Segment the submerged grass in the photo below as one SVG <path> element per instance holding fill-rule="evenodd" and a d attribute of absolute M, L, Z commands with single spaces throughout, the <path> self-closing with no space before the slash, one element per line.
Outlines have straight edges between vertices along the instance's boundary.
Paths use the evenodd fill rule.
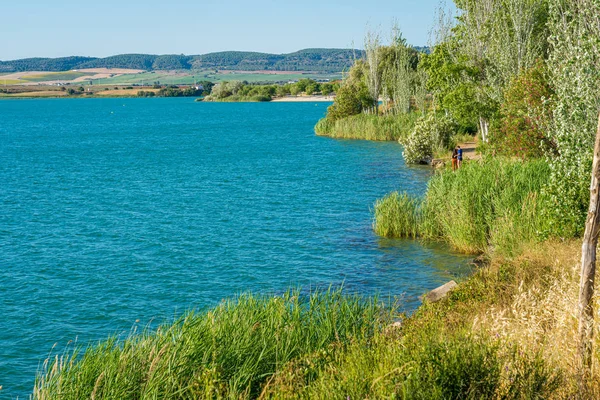
<path fill-rule="evenodd" d="M 328 136 L 333 138 L 352 139 L 358 139 L 378 141 L 397 141 L 408 136 L 414 127 L 415 123 L 418 118 L 419 114 L 415 113 L 400 115 L 388 115 L 382 116 L 367 114 L 360 114 L 341 119 L 333 122 L 329 121 L 325 118 L 321 119 L 315 127 L 316 134 L 322 136 Z"/>
<path fill-rule="evenodd" d="M 526 162 L 504 159 L 493 159 L 480 162 L 474 161 L 464 163 L 462 168 L 455 172 L 448 169 L 439 172 L 431 179 L 424 199 L 417 199 L 404 194 L 393 193 L 378 201 L 375 205 L 374 229 L 377 234 L 388 237 L 419 237 L 446 241 L 460 251 L 471 253 L 485 252 L 489 246 L 510 254 L 516 254 L 522 248 L 522 244 L 542 238 L 546 226 L 539 210 L 543 201 L 541 190 L 549 175 L 548 165 L 542 160 L 535 160 Z"/>

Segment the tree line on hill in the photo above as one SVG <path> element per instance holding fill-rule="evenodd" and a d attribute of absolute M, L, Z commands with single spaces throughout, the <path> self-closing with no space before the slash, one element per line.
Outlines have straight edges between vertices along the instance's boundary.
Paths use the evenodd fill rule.
<path fill-rule="evenodd" d="M 181 70 L 204 69 L 241 70 L 250 71 L 255 70 L 327 72 L 338 72 L 346 70 L 352 65 L 355 59 L 360 58 L 364 55 L 364 51 L 349 49 L 305 49 L 293 53 L 285 54 L 270 54 L 266 53 L 231 51 L 212 53 L 201 55 L 173 55 L 125 54 L 101 58 L 75 56 L 58 58 L 31 58 L 8 61 L 0 61 L 0 72 L 47 71 L 51 72 L 90 68 L 122 68 L 148 70 Z"/>

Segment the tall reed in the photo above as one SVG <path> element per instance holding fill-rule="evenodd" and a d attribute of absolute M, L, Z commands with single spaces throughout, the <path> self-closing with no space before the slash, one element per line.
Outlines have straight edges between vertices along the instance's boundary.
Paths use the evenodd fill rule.
<path fill-rule="evenodd" d="M 282 297 L 260 297 L 244 295 L 235 300 L 225 301 L 215 308 L 203 314 L 191 312 L 172 324 L 161 326 L 157 331 L 134 334 L 122 341 L 113 338 L 84 350 L 80 349 L 46 362 L 36 381 L 34 399 L 71 399 L 96 398 L 119 399 L 160 398 L 255 398 L 259 396 L 262 386 L 289 361 L 304 355 L 327 350 L 330 346 L 345 347 L 352 341 L 371 338 L 377 330 L 391 321 L 395 309 L 383 309 L 377 299 L 343 295 L 339 289 L 303 296 L 298 292 L 290 292 Z"/>
<path fill-rule="evenodd" d="M 539 209 L 545 205 L 541 189 L 549 177 L 549 169 L 547 163 L 541 159 L 526 162 L 504 159 L 492 159 L 481 162 L 465 162 L 460 170 L 454 172 L 448 169 L 439 172 L 431 179 L 424 199 L 419 201 L 406 195 L 394 194 L 389 195 L 375 204 L 374 230 L 377 234 L 390 237 L 416 237 L 444 240 L 460 251 L 471 253 L 484 252 L 490 245 L 501 252 L 514 253 L 524 243 L 542 238 L 547 230 Z"/>
<path fill-rule="evenodd" d="M 419 229 L 421 222 L 421 200 L 408 194 L 395 191 L 376 201 L 375 206 L 375 217 L 373 225 L 376 233 L 381 236 L 386 237 L 397 237 L 416 238 L 420 234 Z"/>
<path fill-rule="evenodd" d="M 397 141 L 408 136 L 412 130 L 419 115 L 418 113 L 413 113 L 398 115 L 375 115 L 363 113 L 338 120 L 332 122 L 324 118 L 319 121 L 315 127 L 316 134 L 322 136 L 328 136 L 333 138 L 352 139 L 358 139 L 378 141 Z"/>

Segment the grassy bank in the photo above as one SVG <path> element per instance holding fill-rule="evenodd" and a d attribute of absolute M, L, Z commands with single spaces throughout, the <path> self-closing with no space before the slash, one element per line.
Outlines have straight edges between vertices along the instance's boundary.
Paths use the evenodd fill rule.
<path fill-rule="evenodd" d="M 226 302 L 204 314 L 191 314 L 171 325 L 165 325 L 157 331 L 134 335 L 120 343 L 114 339 L 50 363 L 37 381 L 34 399 L 123 398 L 208 398 L 337 399 L 388 398 L 411 399 L 464 399 L 597 398 L 600 380 L 595 375 L 589 393 L 580 393 L 574 364 L 575 354 L 577 287 L 577 263 L 579 244 L 574 242 L 545 242 L 528 248 L 517 258 L 492 257 L 488 267 L 479 270 L 442 301 L 424 306 L 395 326 L 389 326 L 396 315 L 393 309 L 383 309 L 376 301 L 344 296 L 339 292 L 322 293 L 304 301 L 294 294 L 279 298 L 258 298 L 246 295 L 235 301 Z"/>
<path fill-rule="evenodd" d="M 277 371 L 281 371 L 293 360 L 309 355 L 326 354 L 346 347 L 355 341 L 370 340 L 381 327 L 390 324 L 395 314 L 394 309 L 384 309 L 376 298 L 368 299 L 342 295 L 340 290 L 302 296 L 298 293 L 289 293 L 282 297 L 256 297 L 248 294 L 233 301 L 227 301 L 204 314 L 189 313 L 180 320 L 151 332 L 135 334 L 121 342 L 113 338 L 93 347 L 54 359 L 37 379 L 34 397 L 38 399 L 71 399 L 94 398 L 121 399 L 152 398 L 256 398 Z"/>
<path fill-rule="evenodd" d="M 579 241 L 543 241 L 542 186 L 549 172 L 544 161 L 489 160 L 484 162 L 467 162 L 459 172 L 443 171 L 431 179 L 425 199 L 394 193 L 377 203 L 375 226 L 388 236 L 421 237 L 445 240 L 466 251 L 485 251 L 486 264 L 438 303 L 426 303 L 407 317 L 373 299 L 344 295 L 340 290 L 308 295 L 293 292 L 281 297 L 242 296 L 203 313 L 191 313 L 154 331 L 135 333 L 123 341 L 113 338 L 91 347 L 49 359 L 37 378 L 33 399 L 235 398 L 240 399 L 380 399 L 589 399 L 600 398 L 600 373 L 594 371 L 588 388 L 582 390 L 576 364 Z M 600 361 L 600 353 L 594 353 L 594 363 Z"/>
<path fill-rule="evenodd" d="M 541 239 L 546 229 L 541 209 L 544 200 L 541 191 L 549 175 L 548 165 L 542 160 L 524 162 L 520 161 L 495 159 L 480 162 L 474 161 L 464 163 L 463 168 L 456 172 L 446 169 L 436 174 L 429 182 L 427 193 L 423 199 L 414 198 L 408 195 L 395 192 L 376 202 L 374 228 L 377 234 L 387 237 L 416 237 L 446 241 L 460 251 L 471 253 L 479 253 L 487 251 L 489 246 L 507 254 L 517 254 L 525 243 Z"/>
<path fill-rule="evenodd" d="M 317 135 L 335 138 L 350 139 L 358 139 L 380 141 L 396 141 L 407 137 L 412 130 L 418 117 L 416 113 L 394 116 L 381 116 L 365 114 L 360 114 L 348 117 L 332 122 L 324 118 L 319 121 L 315 127 L 315 131 Z"/>

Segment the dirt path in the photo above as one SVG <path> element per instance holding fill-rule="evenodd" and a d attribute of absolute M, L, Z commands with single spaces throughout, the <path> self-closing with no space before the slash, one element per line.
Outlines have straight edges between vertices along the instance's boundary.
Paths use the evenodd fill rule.
<path fill-rule="evenodd" d="M 460 146 L 463 151 L 463 160 L 479 160 L 482 158 L 481 155 L 476 152 L 477 143 L 475 139 L 474 141 L 462 142 L 458 143 L 457 146 Z M 450 164 L 451 160 L 451 152 L 448 152 L 444 157 L 431 160 L 431 166 L 437 169 L 442 167 L 447 164 Z"/>
<path fill-rule="evenodd" d="M 457 144 L 463 149 L 463 157 L 464 159 L 473 160 L 477 160 L 481 159 L 481 155 L 476 153 L 476 148 L 477 144 L 474 140 L 470 142 L 466 142 Z"/>

